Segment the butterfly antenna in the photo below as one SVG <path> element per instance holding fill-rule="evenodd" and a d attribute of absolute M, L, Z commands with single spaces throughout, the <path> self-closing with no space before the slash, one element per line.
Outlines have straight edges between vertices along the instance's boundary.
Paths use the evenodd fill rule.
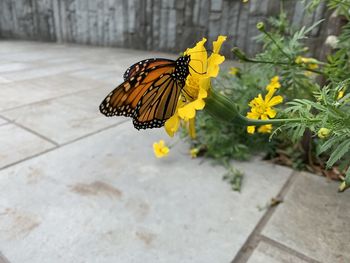
<path fill-rule="evenodd" d="M 182 89 L 182 90 L 187 96 L 193 100 L 195 99 L 185 90 L 187 89 Z M 186 96 L 185 95 L 185 97 L 186 97 Z"/>
<path fill-rule="evenodd" d="M 194 69 L 190 64 L 189 66 L 192 70 L 198 74 L 203 75 L 207 73 L 206 71 L 204 72 L 199 72 Z M 202 69 L 203 71 L 203 62 L 200 60 L 194 60 L 192 61 L 197 61 L 201 62 Z"/>

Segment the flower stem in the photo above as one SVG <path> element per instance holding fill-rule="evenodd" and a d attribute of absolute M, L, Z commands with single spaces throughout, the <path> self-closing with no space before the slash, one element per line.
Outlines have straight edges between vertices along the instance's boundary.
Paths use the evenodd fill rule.
<path fill-rule="evenodd" d="M 212 89 L 210 94 L 206 100 L 206 105 L 205 110 L 212 116 L 217 119 L 227 122 L 232 122 L 243 125 L 252 126 L 258 125 L 277 124 L 283 124 L 293 122 L 297 123 L 303 120 L 298 118 L 288 119 L 271 119 L 265 120 L 251 119 L 246 117 L 239 113 L 238 106 L 231 101 L 225 96 Z M 318 122 L 319 120 L 315 119 L 309 121 L 313 122 Z"/>
<path fill-rule="evenodd" d="M 284 51 L 276 41 L 271 35 L 270 33 L 269 33 L 263 28 L 261 31 L 271 39 L 271 40 L 281 52 L 282 53 L 291 61 L 292 61 L 292 57 L 290 56 L 286 53 Z"/>
<path fill-rule="evenodd" d="M 306 71 L 308 71 L 322 75 L 325 75 L 325 73 L 321 71 L 313 69 L 311 69 L 301 65 L 294 62 L 287 63 L 289 62 L 272 61 L 254 60 L 255 59 L 246 58 L 245 62 L 254 63 L 270 64 L 277 65 L 284 65 L 295 66 L 301 68 Z M 327 64 L 325 63 L 319 63 L 322 65 Z"/>

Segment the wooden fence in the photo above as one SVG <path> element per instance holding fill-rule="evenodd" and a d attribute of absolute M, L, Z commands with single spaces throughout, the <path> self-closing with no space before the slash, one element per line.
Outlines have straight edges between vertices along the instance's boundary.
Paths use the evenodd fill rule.
<path fill-rule="evenodd" d="M 268 16 L 278 14 L 282 2 L 293 25 L 298 27 L 307 26 L 324 17 L 326 12 L 326 7 L 322 3 L 313 14 L 306 13 L 303 4 L 300 0 L 249 0 L 247 4 L 239 0 L 0 0 L 0 37 L 48 41 L 67 42 L 94 45 L 123 47 L 139 49 L 178 52 L 192 45 L 204 36 L 211 41 L 219 34 L 227 35 L 229 40 L 224 48 L 224 53 L 229 55 L 232 45 L 240 47 L 249 53 L 255 53 L 260 46 L 251 39 L 257 34 L 256 23 L 265 20 Z M 321 26 L 312 31 L 311 38 L 311 44 L 315 51 L 324 31 Z"/>

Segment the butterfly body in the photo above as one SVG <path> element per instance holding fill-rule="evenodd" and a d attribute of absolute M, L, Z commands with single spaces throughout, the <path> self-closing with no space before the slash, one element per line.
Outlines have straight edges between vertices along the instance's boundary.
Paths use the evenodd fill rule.
<path fill-rule="evenodd" d="M 124 74 L 124 82 L 112 91 L 102 102 L 100 106 L 101 113 L 108 117 L 115 116 L 121 116 L 132 117 L 135 129 L 142 129 L 162 127 L 167 119 L 169 119 L 175 112 L 177 103 L 180 96 L 181 92 L 185 85 L 186 79 L 189 74 L 189 69 L 190 55 L 180 56 L 177 60 L 157 58 L 144 60 L 137 63 L 128 68 Z"/>

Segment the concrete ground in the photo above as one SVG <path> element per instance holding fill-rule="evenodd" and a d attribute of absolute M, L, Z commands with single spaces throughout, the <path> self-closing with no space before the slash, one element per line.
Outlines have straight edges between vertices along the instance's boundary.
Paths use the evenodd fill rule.
<path fill-rule="evenodd" d="M 188 145 L 178 142 L 167 159 L 155 159 L 151 144 L 161 138 L 171 143 L 162 128 L 139 132 L 132 127 L 130 118 L 107 118 L 99 113 L 98 106 L 102 99 L 119 83 L 126 68 L 136 61 L 150 57 L 173 57 L 166 54 L 119 49 L 1 40 L 0 48 L 0 262 L 23 263 L 89 262 L 124 263 L 140 262 L 149 263 L 165 262 L 170 263 L 266 263 L 309 262 L 340 263 L 350 262 L 350 191 L 338 195 L 336 183 L 311 174 L 295 172 L 290 169 L 257 160 L 234 164 L 245 173 L 242 193 L 233 192 L 228 184 L 222 180 L 223 168 L 211 165 L 209 161 L 189 158 Z M 273 197 L 283 198 L 283 202 L 276 207 L 267 207 Z"/>

